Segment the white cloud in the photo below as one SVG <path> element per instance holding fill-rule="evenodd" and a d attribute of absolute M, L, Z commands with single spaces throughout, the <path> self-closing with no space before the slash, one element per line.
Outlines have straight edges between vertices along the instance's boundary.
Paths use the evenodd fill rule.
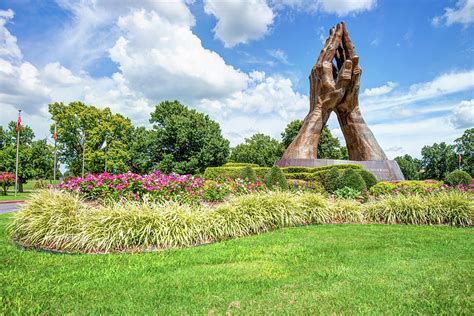
<path fill-rule="evenodd" d="M 261 38 L 269 31 L 269 26 L 273 23 L 274 15 L 273 11 L 267 4 L 265 0 L 233 1 L 204 0 L 204 9 L 207 14 L 211 14 L 215 16 L 217 20 L 217 24 L 213 30 L 216 38 L 222 41 L 225 47 L 232 47 L 240 43 L 247 43 L 252 40 L 256 40 Z"/>
<path fill-rule="evenodd" d="M 438 26 L 442 24 L 449 26 L 456 23 L 462 24 L 466 26 L 474 22 L 474 0 L 459 0 L 456 4 L 456 8 L 446 8 L 444 14 L 440 16 L 437 16 L 432 19 L 432 23 L 434 26 Z"/>
<path fill-rule="evenodd" d="M 17 41 L 16 37 L 12 36 L 11 34 L 5 26 L 8 21 L 14 17 L 14 12 L 10 9 L 5 11 L 0 9 L 0 57 L 7 58 L 15 58 L 13 59 L 21 58 L 22 56 L 21 52 L 16 43 Z"/>
<path fill-rule="evenodd" d="M 143 9 L 119 18 L 118 25 L 122 34 L 110 51 L 110 55 L 113 61 L 117 63 L 126 84 L 130 89 L 138 91 L 151 100 L 157 102 L 166 99 L 179 99 L 192 103 L 202 98 L 219 98 L 227 96 L 246 87 L 248 79 L 247 75 L 229 65 L 216 53 L 202 47 L 201 40 L 193 34 L 189 27 L 172 23 L 154 12 L 147 13 Z"/>
<path fill-rule="evenodd" d="M 327 13 L 335 14 L 340 17 L 372 10 L 376 6 L 377 0 L 274 0 L 273 3 L 277 8 L 281 7 L 286 6 L 299 10 L 312 12 L 319 11 Z"/>
<path fill-rule="evenodd" d="M 49 63 L 44 67 L 43 72 L 43 77 L 45 81 L 53 84 L 64 85 L 72 85 L 81 83 L 81 78 L 72 74 L 70 70 L 64 67 L 58 62 Z"/>
<path fill-rule="evenodd" d="M 469 128 L 474 127 L 474 99 L 470 99 L 472 100 L 467 100 L 461 101 L 453 111 L 453 118 L 452 116 L 451 121 L 456 128 Z"/>
<path fill-rule="evenodd" d="M 378 96 L 390 93 L 392 90 L 398 86 L 398 84 L 394 82 L 388 81 L 387 84 L 383 85 L 379 87 L 365 89 L 363 93 L 364 96 L 368 96 L 369 97 L 374 96 Z"/>
<path fill-rule="evenodd" d="M 411 85 L 408 91 L 404 93 L 389 96 L 369 97 L 364 96 L 362 104 L 367 111 L 374 111 L 381 110 L 385 111 L 394 107 L 401 106 L 414 103 L 418 101 L 422 101 L 437 98 L 443 96 L 474 89 L 474 70 L 467 70 L 463 71 L 453 72 L 443 74 L 433 79 L 432 81 L 421 83 Z"/>

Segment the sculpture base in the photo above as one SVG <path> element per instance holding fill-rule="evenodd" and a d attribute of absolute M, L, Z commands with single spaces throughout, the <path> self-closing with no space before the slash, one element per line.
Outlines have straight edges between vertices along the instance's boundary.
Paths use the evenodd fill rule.
<path fill-rule="evenodd" d="M 404 176 L 395 160 L 381 160 L 361 161 L 345 160 L 323 159 L 280 159 L 275 164 L 280 167 L 300 166 L 301 167 L 318 167 L 341 164 L 357 164 L 363 166 L 364 169 L 370 171 L 380 181 L 391 181 L 404 180 Z"/>

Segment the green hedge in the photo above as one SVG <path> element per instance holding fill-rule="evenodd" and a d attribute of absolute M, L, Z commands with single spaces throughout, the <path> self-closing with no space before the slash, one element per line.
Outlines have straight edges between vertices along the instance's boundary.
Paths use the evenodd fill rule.
<path fill-rule="evenodd" d="M 284 167 L 280 169 L 286 174 L 287 173 L 313 173 L 322 171 L 336 168 L 337 169 L 362 169 L 364 168 L 360 165 L 354 164 L 341 164 L 337 165 L 334 165 L 318 167 Z"/>
<path fill-rule="evenodd" d="M 225 164 L 224 163 L 223 167 L 246 167 L 246 166 L 254 168 L 259 167 L 259 165 L 258 164 L 250 163 L 243 163 L 233 162 L 229 162 Z"/>
<path fill-rule="evenodd" d="M 370 189 L 370 193 L 375 196 L 379 196 L 395 194 L 409 195 L 414 194 L 420 194 L 431 193 L 429 192 L 440 190 L 443 184 L 443 181 L 431 180 L 403 180 L 405 181 L 391 182 L 384 182 L 386 181 L 379 182 Z"/>
<path fill-rule="evenodd" d="M 245 167 L 207 167 L 204 173 L 204 179 L 209 180 L 217 180 L 223 178 L 229 178 L 236 179 L 240 177 L 241 171 Z M 258 177 L 263 179 L 264 175 L 271 169 L 268 167 L 252 167 Z"/>

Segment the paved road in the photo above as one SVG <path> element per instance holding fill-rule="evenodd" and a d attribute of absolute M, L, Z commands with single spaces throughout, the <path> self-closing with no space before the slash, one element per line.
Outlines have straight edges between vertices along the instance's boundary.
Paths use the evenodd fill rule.
<path fill-rule="evenodd" d="M 8 203 L 6 204 L 0 204 L 0 214 L 13 212 L 18 210 L 20 207 L 22 203 Z"/>

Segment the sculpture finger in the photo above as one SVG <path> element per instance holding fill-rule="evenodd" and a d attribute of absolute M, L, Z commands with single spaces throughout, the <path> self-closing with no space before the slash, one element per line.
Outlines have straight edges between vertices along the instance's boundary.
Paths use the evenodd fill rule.
<path fill-rule="evenodd" d="M 317 60 L 316 63 L 317 64 L 321 64 L 325 59 L 325 57 L 329 47 L 333 41 L 335 34 L 335 29 L 333 26 L 330 30 L 330 34 L 328 38 L 327 38 L 324 46 L 321 50 Z"/>
<path fill-rule="evenodd" d="M 351 82 L 353 70 L 353 62 L 350 60 L 345 60 L 343 64 L 341 69 L 339 71 L 336 83 L 336 89 L 341 89 L 341 88 L 345 90 L 349 85 Z"/>
<path fill-rule="evenodd" d="M 342 23 L 343 33 L 342 43 L 344 47 L 345 55 L 345 59 L 351 59 L 356 55 L 355 51 L 355 47 L 350 39 L 348 31 L 343 21 Z"/>
<path fill-rule="evenodd" d="M 331 62 L 335 57 L 337 48 L 342 44 L 343 28 L 343 27 L 342 23 L 338 23 L 335 30 L 332 40 L 329 44 L 324 57 L 324 61 L 326 61 Z"/>

